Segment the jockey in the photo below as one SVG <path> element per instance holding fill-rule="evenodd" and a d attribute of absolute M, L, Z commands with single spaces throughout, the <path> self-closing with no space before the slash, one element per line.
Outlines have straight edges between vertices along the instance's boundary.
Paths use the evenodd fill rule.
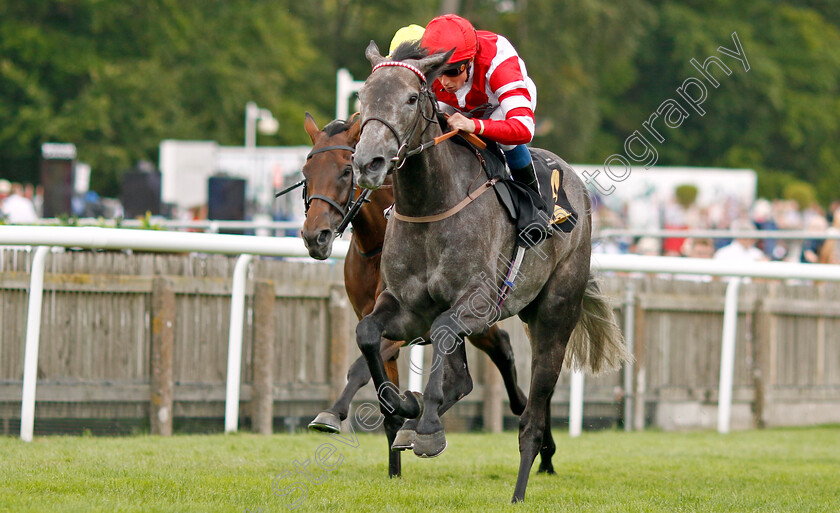
<path fill-rule="evenodd" d="M 388 58 L 392 55 L 398 46 L 403 43 L 408 42 L 420 41 L 422 39 L 425 29 L 424 27 L 415 24 L 411 24 L 397 30 L 392 39 L 389 48 L 389 53 Z"/>
<path fill-rule="evenodd" d="M 528 76 L 525 65 L 510 42 L 502 36 L 488 31 L 476 31 L 468 20 L 453 14 L 447 14 L 435 18 L 427 24 L 420 45 L 431 52 L 455 50 L 433 86 L 441 111 L 451 114 L 448 120 L 449 127 L 480 135 L 498 143 L 504 152 L 513 179 L 530 187 L 539 194 L 539 186 L 527 144 L 533 139 L 535 126 L 536 86 Z"/>

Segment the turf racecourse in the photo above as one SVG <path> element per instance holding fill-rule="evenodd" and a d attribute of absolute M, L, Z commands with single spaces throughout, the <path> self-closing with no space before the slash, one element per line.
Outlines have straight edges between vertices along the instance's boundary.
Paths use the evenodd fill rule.
<path fill-rule="evenodd" d="M 357 441 L 306 433 L 265 437 L 250 434 L 198 436 L 101 438 L 93 437 L 39 437 L 30 445 L 10 437 L 0 438 L 0 512 L 289 512 L 288 504 L 297 503 L 294 511 L 369 512 L 503 511 L 630 512 L 840 512 L 840 427 L 735 432 L 724 437 L 715 433 L 627 433 L 611 431 L 589 433 L 572 440 L 562 431 L 555 431 L 558 448 L 554 460 L 558 475 L 531 475 L 525 504 L 509 505 L 518 466 L 517 433 L 495 434 L 451 434 L 447 450 L 439 458 L 424 460 L 405 454 L 402 479 L 387 479 L 384 437 L 359 432 Z M 295 470 L 307 461 L 311 480 Z"/>

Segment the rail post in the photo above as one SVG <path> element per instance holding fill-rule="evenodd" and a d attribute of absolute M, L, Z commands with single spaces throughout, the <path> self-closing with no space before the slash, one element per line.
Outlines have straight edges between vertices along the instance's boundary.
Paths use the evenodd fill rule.
<path fill-rule="evenodd" d="M 34 428 L 34 409 L 36 392 L 42 306 L 44 276 L 47 252 L 51 249 L 47 246 L 39 246 L 35 251 L 33 258 L 31 271 L 25 349 L 22 402 L 21 409 L 21 440 L 31 442 L 33 438 Z"/>
<path fill-rule="evenodd" d="M 235 265 L 232 287 L 230 325 L 225 410 L 225 433 L 236 432 L 238 428 L 241 379 L 241 372 L 242 350 L 244 323 L 244 306 L 248 267 L 254 255 L 248 254 L 241 254 Z"/>

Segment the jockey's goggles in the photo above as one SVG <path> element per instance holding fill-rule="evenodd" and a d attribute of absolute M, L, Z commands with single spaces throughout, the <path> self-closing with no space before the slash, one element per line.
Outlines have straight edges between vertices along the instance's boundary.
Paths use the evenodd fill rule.
<path fill-rule="evenodd" d="M 456 77 L 461 75 L 466 70 L 470 60 L 465 60 L 453 64 L 441 71 L 441 74 L 448 77 Z"/>

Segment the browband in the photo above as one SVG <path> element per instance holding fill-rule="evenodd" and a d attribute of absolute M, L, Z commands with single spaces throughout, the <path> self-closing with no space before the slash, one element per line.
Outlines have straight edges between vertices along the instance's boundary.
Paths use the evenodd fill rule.
<path fill-rule="evenodd" d="M 327 146 L 316 149 L 311 150 L 305 159 L 308 160 L 316 154 L 333 150 L 346 150 L 351 152 L 351 153 L 355 151 L 355 148 L 349 146 L 341 145 L 335 145 L 331 146 Z"/>
<path fill-rule="evenodd" d="M 375 72 L 379 68 L 391 66 L 402 67 L 410 70 L 416 74 L 425 85 L 426 81 L 426 78 L 422 71 L 416 67 L 407 63 L 399 61 L 385 61 L 380 63 L 373 67 L 371 73 Z"/>

